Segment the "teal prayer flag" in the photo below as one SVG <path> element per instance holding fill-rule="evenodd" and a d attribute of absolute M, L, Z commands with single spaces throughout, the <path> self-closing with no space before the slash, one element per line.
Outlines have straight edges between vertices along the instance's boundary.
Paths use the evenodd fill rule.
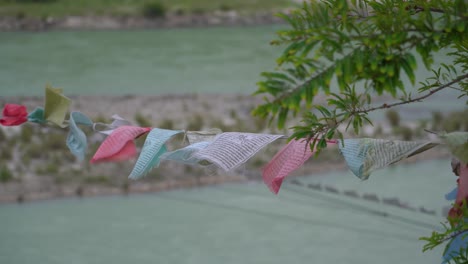
<path fill-rule="evenodd" d="M 182 132 L 178 130 L 169 130 L 165 129 L 153 128 L 149 133 L 145 141 L 143 148 L 139 157 L 132 171 L 128 177 L 132 179 L 137 179 L 142 177 L 150 171 L 154 167 L 159 166 L 160 156 L 167 151 L 165 144 L 171 137 Z"/>
<path fill-rule="evenodd" d="M 420 153 L 432 148 L 439 144 L 431 142 L 421 142 L 407 141 L 389 140 L 366 138 L 360 139 L 346 139 L 343 141 L 339 141 L 338 145 L 341 153 L 344 157 L 349 168 L 356 176 L 363 180 L 367 180 L 372 171 L 388 166 L 403 159 Z"/>
<path fill-rule="evenodd" d="M 85 115 L 80 112 L 73 112 L 70 114 L 69 127 L 70 131 L 69 132 L 66 140 L 66 144 L 70 150 L 78 159 L 80 161 L 84 160 L 85 155 L 87 147 L 87 141 L 85 133 L 78 127 L 78 124 L 89 126 L 93 126 L 93 122 Z"/>
<path fill-rule="evenodd" d="M 44 109 L 41 107 L 37 107 L 33 112 L 29 113 L 28 117 L 28 121 L 31 122 L 38 123 L 42 124 L 47 122 L 45 119 L 44 113 Z"/>

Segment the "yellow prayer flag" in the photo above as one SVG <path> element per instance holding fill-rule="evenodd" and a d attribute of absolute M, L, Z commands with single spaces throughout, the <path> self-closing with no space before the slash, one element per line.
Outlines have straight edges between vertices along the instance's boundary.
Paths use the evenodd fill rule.
<path fill-rule="evenodd" d="M 65 127 L 68 126 L 64 122 L 66 115 L 68 112 L 71 102 L 71 100 L 63 95 L 62 94 L 62 89 L 58 89 L 47 86 L 45 92 L 45 103 L 44 116 L 46 120 L 51 122 L 61 127 Z"/>

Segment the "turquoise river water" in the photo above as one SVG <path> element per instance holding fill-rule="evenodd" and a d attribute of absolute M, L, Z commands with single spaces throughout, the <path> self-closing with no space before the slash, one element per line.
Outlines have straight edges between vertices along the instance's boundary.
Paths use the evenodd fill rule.
<path fill-rule="evenodd" d="M 270 46 L 269 42 L 275 38 L 275 32 L 286 26 L 262 26 L 258 27 L 211 28 L 133 31 L 60 31 L 33 33 L 29 32 L 0 33 L 0 96 L 35 95 L 42 95 L 46 84 L 63 88 L 66 95 L 126 95 L 201 93 L 253 93 L 256 89 L 256 83 L 261 80 L 260 73 L 276 69 L 275 59 L 280 55 L 282 47 Z M 430 111 L 449 111 L 463 108 L 463 104 L 452 104 L 458 94 L 448 91 L 432 96 L 427 104 L 403 106 L 401 110 L 407 113 L 402 118 L 430 117 Z M 415 74 L 421 81 L 426 75 L 424 67 L 420 66 Z M 438 56 L 435 60 L 436 64 L 441 62 L 450 63 L 450 58 Z M 405 85 L 415 92 L 410 83 L 405 79 Z"/>
<path fill-rule="evenodd" d="M 0 95 L 24 95 L 28 94 L 41 95 L 46 84 L 64 88 L 65 94 L 143 94 L 217 92 L 239 92 L 250 93 L 255 90 L 255 84 L 259 79 L 259 72 L 273 69 L 275 59 L 280 50 L 269 45 L 279 27 L 255 27 L 251 28 L 228 28 L 186 29 L 147 31 L 93 31 L 71 32 L 20 33 L 0 33 Z"/>
<path fill-rule="evenodd" d="M 197 189 L 173 191 L 144 195 L 59 200 L 0 206 L 0 263 L 16 264 L 107 263 L 119 264 L 130 263 L 191 263 L 195 264 L 234 263 L 266 263 L 270 264 L 299 263 L 342 263 L 353 264 L 372 263 L 387 264 L 404 263 L 421 264 L 440 263 L 441 249 L 422 253 L 422 242 L 417 240 L 420 236 L 429 235 L 443 220 L 440 208 L 449 204 L 442 196 L 455 186 L 455 177 L 451 175 L 449 161 L 441 160 L 408 165 L 399 165 L 374 173 L 368 181 L 360 181 L 349 172 L 333 172 L 327 175 L 317 175 L 298 178 L 302 184 L 319 183 L 325 186 L 333 186 L 341 192 L 345 190 L 356 190 L 358 194 L 374 193 L 381 197 L 396 197 L 412 206 L 436 210 L 436 216 L 410 211 L 384 204 L 311 189 L 286 182 L 278 196 L 272 195 L 262 183 L 230 184 Z"/>

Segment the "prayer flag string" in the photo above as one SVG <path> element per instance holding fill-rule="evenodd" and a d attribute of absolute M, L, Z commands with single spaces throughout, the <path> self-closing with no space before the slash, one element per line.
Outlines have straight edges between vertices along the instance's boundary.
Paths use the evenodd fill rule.
<path fill-rule="evenodd" d="M 90 163 L 124 161 L 137 156 L 137 149 L 134 140 L 142 135 L 147 134 L 142 150 L 128 178 L 135 179 L 141 178 L 153 168 L 158 167 L 161 160 L 169 160 L 191 165 L 213 165 L 226 171 L 234 169 L 245 163 L 267 145 L 286 136 L 282 135 L 235 132 L 223 132 L 218 129 L 212 129 L 205 131 L 193 131 L 171 130 L 157 128 L 132 126 L 130 122 L 117 115 L 112 116 L 113 120 L 112 124 L 95 123 L 83 113 L 74 111 L 68 113 L 72 101 L 63 95 L 61 89 L 46 87 L 45 92 L 45 108 L 38 107 L 28 114 L 26 107 L 22 105 L 12 104 L 5 104 L 0 119 L 0 124 L 4 126 L 17 126 L 29 121 L 34 123 L 45 124 L 51 123 L 60 127 L 70 129 L 65 143 L 79 161 L 83 161 L 87 150 L 87 140 L 86 135 L 79 126 L 91 127 L 93 131 L 101 133 L 107 136 L 91 159 Z M 389 166 L 394 163 L 432 148 L 441 143 L 432 141 L 424 142 L 389 140 L 366 138 L 355 139 L 329 140 L 328 144 L 337 144 L 350 170 L 359 178 L 363 180 L 367 179 L 372 171 Z M 315 153 L 316 149 L 311 150 L 306 140 L 292 140 L 282 148 L 262 170 L 262 177 L 264 182 L 273 193 L 277 194 L 280 189 L 283 179 L 300 167 Z M 439 135 L 441 142 L 446 145 L 452 154 L 465 164 L 462 168 L 463 176 L 468 172 L 468 132 L 453 132 Z M 187 138 L 189 145 L 176 150 L 168 151 L 166 144 L 173 136 L 184 132 L 184 144 Z M 447 199 L 455 199 L 457 202 L 464 197 L 468 197 L 468 187 L 465 186 L 468 180 L 463 179 L 457 188 L 447 195 Z M 69 113 L 69 120 L 65 119 Z"/>

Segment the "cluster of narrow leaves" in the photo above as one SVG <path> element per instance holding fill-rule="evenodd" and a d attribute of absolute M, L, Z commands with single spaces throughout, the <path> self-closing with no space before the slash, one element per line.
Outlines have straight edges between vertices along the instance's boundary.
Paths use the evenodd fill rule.
<path fill-rule="evenodd" d="M 468 248 L 461 250 L 458 255 L 453 256 L 453 258 L 449 261 L 446 263 L 451 264 L 449 263 L 458 264 L 464 264 L 468 263 Z"/>
<path fill-rule="evenodd" d="M 357 0 L 330 0 L 304 2 L 303 6 L 287 15 L 279 14 L 290 25 L 289 29 L 278 32 L 278 39 L 271 42 L 275 45 L 287 46 L 277 60 L 277 71 L 261 73 L 265 80 L 258 83 L 256 94 L 263 94 L 265 102 L 252 111 L 255 115 L 277 121 L 277 126 L 282 129 L 290 115 L 296 116 L 300 113 L 303 117 L 302 124 L 294 127 L 292 138 L 306 138 L 320 149 L 327 146 L 326 139 L 342 135 L 339 126 L 345 124 L 346 130 L 352 127 L 356 135 L 365 123 L 372 123 L 367 117 L 368 112 L 398 105 L 420 101 L 440 90 L 450 88 L 459 90 L 462 97 L 468 94 L 468 13 L 465 0 L 448 1 L 444 0 L 385 0 L 379 1 Z M 458 73 L 454 65 L 443 65 L 440 69 L 432 70 L 433 56 L 437 51 L 453 57 L 453 63 L 462 71 Z M 433 71 L 435 76 L 417 84 L 415 73 L 418 62 L 417 56 L 420 56 L 422 62 L 428 71 Z M 398 100 L 395 104 L 372 105 L 372 95 L 389 95 Z M 408 92 L 402 81 L 405 74 L 413 86 L 419 85 L 419 94 L 415 96 Z M 326 106 L 317 105 L 314 100 L 319 94 L 325 94 Z M 337 87 L 331 87 L 335 82 Z"/>
<path fill-rule="evenodd" d="M 451 244 L 456 236 L 468 236 L 468 221 L 462 219 L 468 219 L 468 208 L 465 200 L 459 207 L 460 211 L 460 215 L 455 218 L 448 217 L 449 223 L 442 223 L 443 228 L 442 232 L 433 231 L 430 237 L 421 237 L 420 240 L 427 242 L 423 247 L 423 252 L 434 249 L 436 247 L 444 243 L 447 243 L 443 254 L 445 255 L 449 249 Z M 468 247 L 462 247 L 460 251 L 455 254 L 448 254 L 451 258 L 448 263 L 452 263 L 456 264 L 461 263 L 468 264 Z"/>

